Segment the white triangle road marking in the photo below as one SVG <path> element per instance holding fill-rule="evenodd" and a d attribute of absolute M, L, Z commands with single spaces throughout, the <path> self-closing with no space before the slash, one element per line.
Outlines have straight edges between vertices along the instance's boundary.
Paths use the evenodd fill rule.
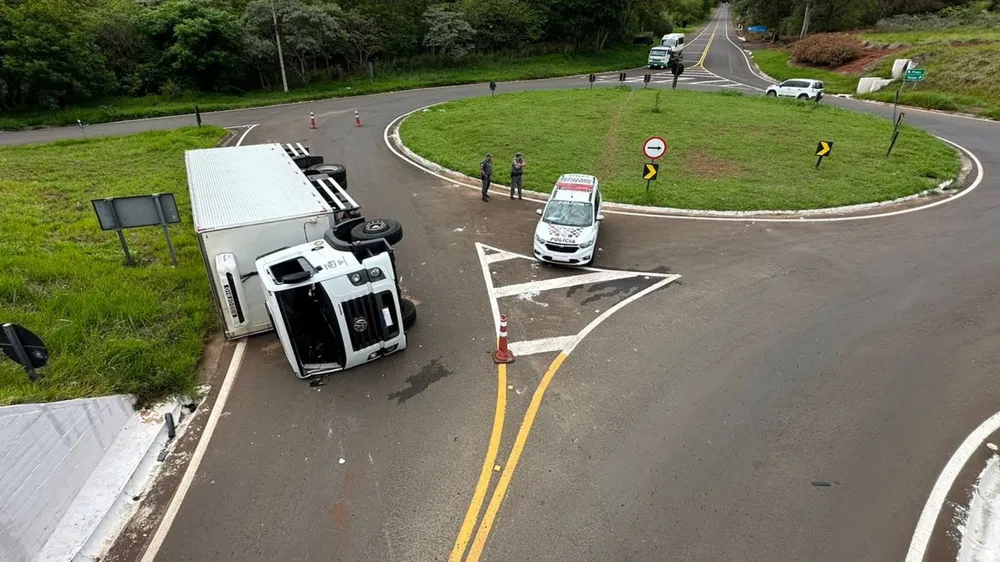
<path fill-rule="evenodd" d="M 511 259 L 523 259 L 534 262 L 535 258 L 477 243 L 475 243 L 488 294 L 493 315 L 496 333 L 499 333 L 500 316 L 498 299 L 521 294 L 569 287 L 584 284 L 600 283 L 620 279 L 639 277 L 660 279 L 649 287 L 619 302 L 602 313 L 577 334 L 511 342 L 509 347 L 515 355 L 528 355 L 547 352 L 559 351 L 568 355 L 591 331 L 615 312 L 634 301 L 680 278 L 680 275 L 649 272 L 604 269 L 589 267 L 578 267 L 572 268 L 588 272 L 559 278 L 515 284 L 498 287 L 494 285 L 489 267 L 490 264 Z"/>

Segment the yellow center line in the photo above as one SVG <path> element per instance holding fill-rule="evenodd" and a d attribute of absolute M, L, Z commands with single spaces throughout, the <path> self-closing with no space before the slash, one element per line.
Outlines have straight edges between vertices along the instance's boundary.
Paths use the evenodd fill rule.
<path fill-rule="evenodd" d="M 505 415 L 507 384 L 507 364 L 498 364 L 497 398 L 493 426 L 487 452 L 478 482 L 476 486 L 472 500 L 449 558 L 449 562 L 459 562 L 465 551 L 479 515 L 491 477 L 500 444 Z"/>
<path fill-rule="evenodd" d="M 513 446 L 510 456 L 498 482 L 469 552 L 466 562 L 478 562 L 495 519 L 521 455 L 547 387 L 567 356 L 566 352 L 561 352 L 553 361 L 537 387 L 525 415 Z"/>
<path fill-rule="evenodd" d="M 701 56 L 697 63 L 693 67 L 703 67 L 703 63 L 705 60 L 710 49 L 715 36 L 719 26 L 719 22 L 717 22 L 715 27 Z"/>

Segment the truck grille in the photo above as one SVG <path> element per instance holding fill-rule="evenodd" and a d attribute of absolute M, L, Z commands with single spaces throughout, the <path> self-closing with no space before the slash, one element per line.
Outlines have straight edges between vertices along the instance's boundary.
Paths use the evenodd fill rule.
<path fill-rule="evenodd" d="M 579 246 L 571 246 L 555 244 L 547 243 L 546 242 L 545 247 L 552 252 L 567 253 L 573 253 L 579 250 Z"/>
<path fill-rule="evenodd" d="M 395 337 L 399 334 L 400 324 L 396 311 L 396 305 L 392 292 L 384 291 L 380 293 L 369 294 L 358 298 L 343 302 L 343 308 L 345 319 L 353 350 L 358 351 L 372 346 Z M 386 327 L 382 309 L 388 308 L 392 323 L 391 327 Z"/>

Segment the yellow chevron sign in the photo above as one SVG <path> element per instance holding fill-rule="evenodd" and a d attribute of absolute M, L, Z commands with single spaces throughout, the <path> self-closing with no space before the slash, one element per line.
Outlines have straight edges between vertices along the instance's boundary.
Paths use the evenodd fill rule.
<path fill-rule="evenodd" d="M 654 163 L 645 163 L 642 178 L 648 181 L 657 179 L 659 165 Z"/>
<path fill-rule="evenodd" d="M 822 157 L 828 156 L 832 150 L 833 142 L 827 141 L 820 141 L 817 146 L 816 155 Z"/>

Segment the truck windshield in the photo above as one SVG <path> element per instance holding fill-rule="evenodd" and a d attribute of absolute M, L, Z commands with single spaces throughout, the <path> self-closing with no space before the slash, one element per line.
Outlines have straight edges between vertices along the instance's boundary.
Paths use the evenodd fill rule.
<path fill-rule="evenodd" d="M 556 200 L 549 203 L 542 218 L 543 221 L 555 225 L 579 227 L 587 226 L 591 225 L 594 218 L 593 209 L 592 205 L 588 202 L 570 201 L 562 201 Z"/>
<path fill-rule="evenodd" d="M 653 56 L 663 56 L 667 54 L 667 50 L 663 48 L 656 48 L 651 50 L 650 55 Z"/>

